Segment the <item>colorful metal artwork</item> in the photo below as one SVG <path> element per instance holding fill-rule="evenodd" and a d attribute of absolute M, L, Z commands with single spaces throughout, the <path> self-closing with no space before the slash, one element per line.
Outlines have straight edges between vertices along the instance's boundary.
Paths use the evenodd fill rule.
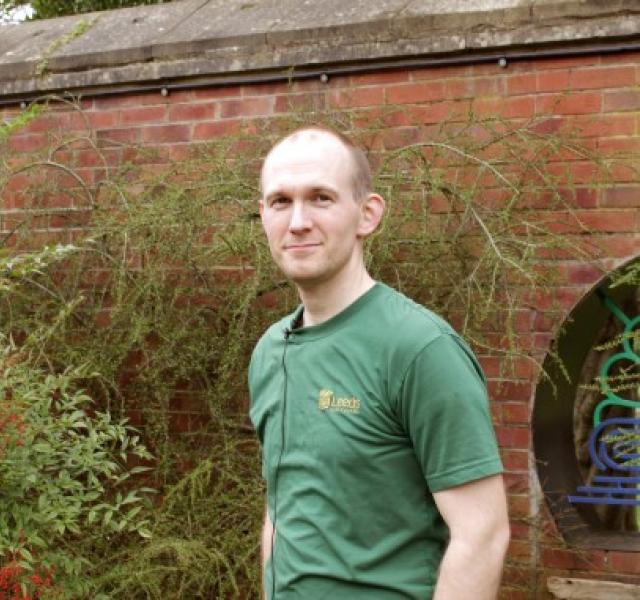
<path fill-rule="evenodd" d="M 630 320 L 609 296 L 599 290 L 598 294 L 603 302 L 612 313 L 624 326 L 621 338 L 622 351 L 611 356 L 602 366 L 599 374 L 600 390 L 604 397 L 595 408 L 593 416 L 593 426 L 588 443 L 588 451 L 593 464 L 600 473 L 595 475 L 589 485 L 579 486 L 575 495 L 568 496 L 568 500 L 572 503 L 640 506 L 640 417 L 640 402 L 621 397 L 612 387 L 611 382 L 618 380 L 609 373 L 613 366 L 623 361 L 632 365 L 640 365 L 640 356 L 633 344 L 634 338 L 634 329 L 640 326 L 640 315 Z M 636 414 L 632 417 L 615 417 L 602 419 L 604 408 L 615 406 L 630 409 Z"/>

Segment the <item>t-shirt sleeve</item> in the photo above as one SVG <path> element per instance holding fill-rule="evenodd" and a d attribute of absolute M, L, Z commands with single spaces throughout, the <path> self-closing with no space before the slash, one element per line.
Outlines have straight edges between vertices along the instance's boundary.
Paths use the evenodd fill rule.
<path fill-rule="evenodd" d="M 412 443 L 430 491 L 435 492 L 502 472 L 502 466 L 491 421 L 484 378 L 476 359 L 463 341 L 453 334 L 442 334 L 430 342 L 419 352 L 406 371 L 398 395 L 398 405 L 399 416 Z"/>

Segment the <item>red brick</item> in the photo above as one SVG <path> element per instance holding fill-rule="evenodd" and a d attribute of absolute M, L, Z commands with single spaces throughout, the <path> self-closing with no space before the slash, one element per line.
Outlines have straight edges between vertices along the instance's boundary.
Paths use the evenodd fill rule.
<path fill-rule="evenodd" d="M 240 100 L 231 100 L 221 102 L 221 118 L 231 118 L 241 116 L 267 116 L 273 114 L 274 99 L 271 97 L 257 97 Z"/>
<path fill-rule="evenodd" d="M 531 533 L 531 529 L 536 526 L 531 526 L 527 520 L 522 521 L 511 519 L 510 524 L 511 538 L 513 539 L 528 540 Z"/>
<path fill-rule="evenodd" d="M 636 110 L 640 109 L 640 90 L 617 90 L 603 93 L 603 110 L 606 112 Z"/>
<path fill-rule="evenodd" d="M 499 592 L 498 600 L 531 600 L 531 592 L 526 588 L 519 587 L 515 588 L 509 587 L 502 587 Z"/>
<path fill-rule="evenodd" d="M 581 186 L 590 185 L 595 181 L 603 177 L 601 170 L 595 163 L 587 161 L 576 161 L 569 162 L 547 163 L 548 174 L 558 177 L 557 182 L 563 182 L 567 181 L 574 185 Z M 609 171 L 614 171 L 612 167 Z"/>
<path fill-rule="evenodd" d="M 180 89 L 182 90 L 169 89 L 168 92 L 169 92 L 165 99 L 167 103 L 172 104 L 180 104 L 193 101 L 194 97 L 193 93 L 193 89 Z"/>
<path fill-rule="evenodd" d="M 38 133 L 32 134 L 18 134 L 11 137 L 9 141 L 9 145 L 10 149 L 16 152 L 33 152 L 41 149 L 45 147 L 48 141 L 45 135 Z"/>
<path fill-rule="evenodd" d="M 173 162 L 181 162 L 192 158 L 193 147 L 186 144 L 170 145 L 168 151 L 168 159 Z"/>
<path fill-rule="evenodd" d="M 443 102 L 436 102 L 424 105 L 414 106 L 407 111 L 402 112 L 406 120 L 405 124 L 430 124 L 446 122 L 450 123 L 462 121 L 468 118 L 470 111 L 470 101 L 445 101 Z"/>
<path fill-rule="evenodd" d="M 528 382 L 502 381 L 494 381 L 489 381 L 488 388 L 490 397 L 495 400 L 504 401 L 529 401 L 532 393 L 532 385 Z"/>
<path fill-rule="evenodd" d="M 138 128 L 128 127 L 130 128 L 107 129 L 101 130 L 97 132 L 97 139 L 101 146 L 116 145 L 120 145 L 128 143 L 135 143 L 140 140 L 141 130 Z"/>
<path fill-rule="evenodd" d="M 94 98 L 93 107 L 100 110 L 109 108 L 134 106 L 135 107 L 151 105 L 155 104 L 162 105 L 167 103 L 166 97 L 162 96 L 159 89 L 153 91 L 137 94 L 120 94 Z"/>
<path fill-rule="evenodd" d="M 501 451 L 501 455 L 504 468 L 508 471 L 519 471 L 524 472 L 528 471 L 529 465 L 528 450 L 522 450 L 502 448 Z"/>
<path fill-rule="evenodd" d="M 601 551 L 589 550 L 572 550 L 561 548 L 542 548 L 541 555 L 542 564 L 549 567 L 566 570 L 604 570 L 606 563 L 606 553 Z"/>
<path fill-rule="evenodd" d="M 535 306 L 537 310 L 541 310 L 556 309 L 560 307 L 565 308 L 571 308 L 584 292 L 580 287 L 557 287 L 550 292 L 546 291 L 537 291 L 532 294 L 523 294 L 523 301 L 528 302 Z"/>
<path fill-rule="evenodd" d="M 509 545 L 507 553 L 507 561 L 526 562 L 521 559 L 527 559 L 531 556 L 532 548 L 528 542 L 528 541 L 516 539 L 511 539 Z"/>
<path fill-rule="evenodd" d="M 226 121 L 221 121 L 196 124 L 194 127 L 193 140 L 212 140 L 224 136 L 232 135 L 240 131 L 240 121 L 234 120 L 228 120 Z"/>
<path fill-rule="evenodd" d="M 284 95 L 280 95 L 275 98 L 274 112 L 279 113 L 285 112 L 308 111 L 318 111 L 326 108 L 327 95 L 323 92 L 313 92 L 315 93 Z"/>
<path fill-rule="evenodd" d="M 405 127 L 401 128 L 389 129 L 381 132 L 379 136 L 377 136 L 377 141 L 387 150 L 393 150 L 416 143 L 420 141 L 420 130 L 416 127 Z"/>
<path fill-rule="evenodd" d="M 227 86 L 223 87 L 217 87 L 194 89 L 192 92 L 194 99 L 208 99 L 221 98 L 240 97 L 242 92 L 240 86 Z"/>
<path fill-rule="evenodd" d="M 191 121 L 209 119 L 213 119 L 215 115 L 215 109 L 216 105 L 213 103 L 201 103 L 197 104 L 178 104 L 174 105 L 169 108 L 168 121 L 172 122 L 179 121 Z"/>
<path fill-rule="evenodd" d="M 622 236 L 599 238 L 595 238 L 594 241 L 605 255 L 611 257 L 620 258 L 636 256 L 640 251 L 640 233 L 634 235 Z"/>
<path fill-rule="evenodd" d="M 242 85 L 240 89 L 240 93 L 241 97 L 248 97 L 269 95 L 270 96 L 291 90 L 291 83 L 286 84 L 275 82 L 264 82 L 262 83 L 258 83 Z"/>
<path fill-rule="evenodd" d="M 521 73 L 512 75 L 507 78 L 507 92 L 510 96 L 522 94 L 530 94 L 537 91 L 537 75 L 534 73 Z"/>
<path fill-rule="evenodd" d="M 494 74 L 493 72 L 490 77 L 478 77 L 470 79 L 473 89 L 474 97 L 491 96 L 498 96 L 505 97 L 507 93 L 506 76 Z"/>
<path fill-rule="evenodd" d="M 74 110 L 63 112 L 59 110 L 55 110 L 53 113 L 57 118 L 58 124 L 49 130 L 51 132 L 55 131 L 58 132 L 63 131 L 67 133 L 73 131 L 85 131 L 89 128 L 88 123 L 84 113 Z"/>
<path fill-rule="evenodd" d="M 540 372 L 540 365 L 534 361 L 531 357 L 519 357 L 512 359 L 514 372 L 515 376 L 528 379 L 537 378 Z"/>
<path fill-rule="evenodd" d="M 520 403 L 506 402 L 502 407 L 503 422 L 506 424 L 526 424 L 529 422 L 530 414 L 529 404 L 525 403 Z"/>
<path fill-rule="evenodd" d="M 566 120 L 558 116 L 554 116 L 549 118 L 543 118 L 537 117 L 536 121 L 530 127 L 533 132 L 545 135 L 554 134 L 566 127 Z"/>
<path fill-rule="evenodd" d="M 499 446 L 509 448 L 528 449 L 530 444 L 530 432 L 528 428 L 510 427 L 504 426 L 496 427 L 496 435 Z"/>
<path fill-rule="evenodd" d="M 558 318 L 550 315 L 544 312 L 539 312 L 536 316 L 534 323 L 534 330 L 537 332 L 549 332 L 554 330 L 558 325 Z"/>
<path fill-rule="evenodd" d="M 568 283 L 587 284 L 592 284 L 600 280 L 605 274 L 604 270 L 596 265 L 590 264 L 571 263 L 562 266 L 561 272 Z"/>
<path fill-rule="evenodd" d="M 635 85 L 636 81 L 636 68 L 633 66 L 625 66 L 615 67 L 611 66 L 609 67 L 600 67 L 577 70 L 571 72 L 570 81 L 572 89 L 618 88 Z"/>
<path fill-rule="evenodd" d="M 121 122 L 124 124 L 133 124 L 162 121 L 164 119 L 166 112 L 166 107 L 162 105 L 160 106 L 151 106 L 136 108 L 128 108 L 121 112 Z"/>
<path fill-rule="evenodd" d="M 472 105 L 472 109 L 478 116 L 483 117 L 500 116 L 504 118 L 527 118 L 533 116 L 535 107 L 535 101 L 534 97 L 524 96 L 523 97 L 491 98 L 479 98 L 474 101 Z"/>
<path fill-rule="evenodd" d="M 445 81 L 445 91 L 446 97 L 451 99 L 472 98 L 474 97 L 474 90 L 472 81 L 468 78 L 459 78 Z"/>
<path fill-rule="evenodd" d="M 536 112 L 543 114 L 556 114 L 573 115 L 588 114 L 600 112 L 602 105 L 602 97 L 600 93 L 594 92 L 579 92 L 577 93 L 540 95 L 536 97 Z"/>
<path fill-rule="evenodd" d="M 20 133 L 40 133 L 60 129 L 61 121 L 61 114 L 45 114 L 31 121 L 19 130 Z"/>
<path fill-rule="evenodd" d="M 621 136 L 635 135 L 637 130 L 637 118 L 635 114 L 602 114 L 604 115 L 583 116 L 572 119 L 571 127 L 580 138 L 591 137 L 598 137 Z"/>
<path fill-rule="evenodd" d="M 638 179 L 638 166 L 636 158 L 629 159 L 625 158 L 618 158 L 610 165 L 608 173 L 610 176 L 610 180 L 620 183 L 637 183 Z"/>
<path fill-rule="evenodd" d="M 445 95 L 445 87 L 442 81 L 427 81 L 423 83 L 416 83 L 404 85 L 391 86 L 386 89 L 386 98 L 388 104 L 407 104 L 431 101 L 444 99 Z"/>
<path fill-rule="evenodd" d="M 577 211 L 577 215 L 581 222 L 590 230 L 604 232 L 637 232 L 639 228 L 638 225 L 638 211 L 632 209 L 628 210 L 620 209 L 621 210 L 608 209 L 597 211 Z"/>
<path fill-rule="evenodd" d="M 189 414 L 181 413 L 170 413 L 170 422 L 169 426 L 171 431 L 178 434 L 193 432 L 192 428 Z"/>
<path fill-rule="evenodd" d="M 525 494 L 529 492 L 529 476 L 527 472 L 522 473 L 506 472 L 503 475 L 504 484 L 508 494 Z"/>
<path fill-rule="evenodd" d="M 144 142 L 158 143 L 187 142 L 191 140 L 191 127 L 188 125 L 181 125 L 171 124 L 169 125 L 145 126 L 142 131 L 142 137 Z"/>
<path fill-rule="evenodd" d="M 556 70 L 552 71 L 545 71 L 537 73 L 536 86 L 536 92 L 565 92 L 569 91 L 570 72 L 563 70 Z"/>
<path fill-rule="evenodd" d="M 537 333 L 534 337 L 534 344 L 535 348 L 541 350 L 546 351 L 550 348 L 552 343 L 554 339 L 553 335 L 549 333 Z M 575 303 L 573 301 L 571 308 Z"/>
<path fill-rule="evenodd" d="M 120 113 L 116 111 L 88 111 L 84 113 L 87 119 L 89 126 L 96 129 L 112 128 L 119 124 L 119 119 Z"/>
<path fill-rule="evenodd" d="M 628 136 L 627 137 L 609 138 L 605 138 L 598 140 L 597 147 L 601 157 L 630 157 L 637 158 L 640 154 L 640 138 L 636 137 Z"/>
<path fill-rule="evenodd" d="M 172 412 L 193 413 L 203 413 L 206 409 L 206 405 L 203 398 L 200 394 L 192 392 L 176 392 L 170 401 L 170 409 Z"/>
<path fill-rule="evenodd" d="M 455 66 L 437 67 L 427 67 L 416 69 L 410 72 L 410 76 L 412 80 L 417 81 L 435 79 L 441 80 L 459 77 L 471 76 L 475 73 L 482 73 L 477 69 L 478 65 L 469 66 L 465 65 L 453 65 Z"/>
<path fill-rule="evenodd" d="M 628 51 L 620 52 L 616 52 L 609 54 L 601 54 L 599 62 L 603 65 L 614 64 L 612 65 L 618 66 L 624 64 L 638 65 L 638 51 L 630 50 Z"/>
<path fill-rule="evenodd" d="M 369 87 L 367 88 L 360 88 L 344 90 L 332 90 L 329 95 L 329 103 L 333 106 L 339 108 L 350 108 L 372 106 L 377 106 L 383 104 L 384 100 L 384 89 L 381 87 Z"/>
<path fill-rule="evenodd" d="M 485 374 L 488 378 L 498 377 L 501 373 L 501 360 L 498 356 L 483 355 L 479 355 L 478 359 L 483 370 Z"/>
<path fill-rule="evenodd" d="M 531 574 L 526 565 L 511 565 L 507 563 L 504 569 L 502 579 L 502 585 L 518 586 L 523 590 L 527 588 L 531 578 Z"/>
<path fill-rule="evenodd" d="M 611 570 L 617 573 L 625 573 L 640 574 L 640 556 L 638 553 L 630 552 L 618 552 L 617 551 L 609 553 L 609 559 Z"/>
<path fill-rule="evenodd" d="M 401 83 L 409 81 L 409 71 L 405 70 L 396 70 L 392 71 L 386 71 L 367 74 L 355 75 L 351 77 L 351 84 L 355 86 L 370 85 L 384 85 L 392 83 Z"/>
<path fill-rule="evenodd" d="M 75 153 L 75 158 L 76 164 L 82 167 L 102 166 L 104 165 L 104 161 L 103 157 L 99 153 L 94 150 L 83 150 Z"/>
<path fill-rule="evenodd" d="M 563 69 L 568 69 L 580 67 L 586 67 L 599 64 L 600 62 L 600 55 L 594 54 L 592 55 L 573 56 L 554 58 L 547 58 L 542 60 L 534 61 L 533 64 L 538 70 Z"/>
<path fill-rule="evenodd" d="M 593 188 L 580 187 L 580 188 L 573 188 L 573 204 L 581 208 L 596 208 L 598 201 L 598 191 Z"/>
<path fill-rule="evenodd" d="M 640 207 L 640 186 L 621 186 L 603 190 L 600 200 L 600 206 L 608 208 L 636 208 Z"/>

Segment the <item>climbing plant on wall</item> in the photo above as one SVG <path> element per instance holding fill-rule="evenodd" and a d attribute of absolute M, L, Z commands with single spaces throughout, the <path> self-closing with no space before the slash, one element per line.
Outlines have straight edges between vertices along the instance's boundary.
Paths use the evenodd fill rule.
<path fill-rule="evenodd" d="M 259 597 L 258 542 L 263 506 L 258 449 L 247 419 L 246 367 L 252 347 L 267 325 L 296 304 L 295 292 L 272 265 L 259 222 L 257 175 L 261 158 L 279 135 L 311 120 L 307 114 L 293 114 L 277 119 L 253 122 L 238 134 L 191 147 L 177 164 L 156 150 L 104 143 L 88 126 L 72 132 L 51 127 L 49 144 L 34 154 L 12 157 L 6 145 L 0 150 L 0 190 L 19 194 L 22 207 L 5 226 L 2 251 L 12 262 L 6 276 L 13 283 L 0 291 L 4 351 L 0 356 L 1 369 L 9 362 L 55 377 L 75 368 L 73 387 L 112 419 L 131 418 L 154 457 L 152 471 L 140 474 L 144 483 L 161 491 L 153 511 L 143 512 L 145 537 L 125 527 L 114 537 L 79 535 L 72 545 L 83 566 L 52 582 L 60 592 L 74 598 L 81 578 L 87 597 L 154 598 Z M 588 260 L 588 249 L 560 234 L 535 205 L 539 197 L 579 227 L 571 212 L 566 177 L 546 169 L 547 162 L 562 153 L 587 154 L 559 134 L 540 134 L 533 123 L 511 125 L 495 119 L 479 120 L 470 113 L 468 122 L 430 132 L 428 140 L 380 152 L 377 141 L 386 135 L 384 117 L 357 128 L 357 112 L 315 113 L 312 119 L 350 132 L 367 148 L 375 170 L 375 186 L 387 199 L 388 212 L 383 225 L 367 246 L 367 262 L 374 276 L 400 289 L 451 320 L 481 353 L 538 360 L 518 342 L 518 309 L 554 283 L 548 271 L 539 269 L 542 260 L 555 250 Z M 54 243 L 72 244 L 74 250 L 19 277 L 19 264 L 27 264 L 34 252 L 51 252 Z M 56 114 L 83 114 L 79 106 L 56 104 Z M 8 548 L 0 546 L 0 565 L 14 559 Z M 80 163 L 94 165 L 91 177 L 79 175 Z"/>

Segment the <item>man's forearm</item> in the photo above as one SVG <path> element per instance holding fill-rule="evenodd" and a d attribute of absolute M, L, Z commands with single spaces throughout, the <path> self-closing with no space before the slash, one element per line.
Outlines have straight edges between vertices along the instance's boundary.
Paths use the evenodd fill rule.
<path fill-rule="evenodd" d="M 508 535 L 499 535 L 490 544 L 482 543 L 474 544 L 464 540 L 458 541 L 452 540 L 448 547 L 442 560 L 435 592 L 433 600 L 495 600 L 499 587 L 507 544 Z"/>
<path fill-rule="evenodd" d="M 263 574 L 262 581 L 264 581 L 264 572 L 268 560 L 271 555 L 273 543 L 273 526 L 268 514 L 268 510 L 265 510 L 265 516 L 261 539 L 261 554 L 262 572 Z M 266 593 L 263 588 L 262 597 L 266 599 Z"/>

